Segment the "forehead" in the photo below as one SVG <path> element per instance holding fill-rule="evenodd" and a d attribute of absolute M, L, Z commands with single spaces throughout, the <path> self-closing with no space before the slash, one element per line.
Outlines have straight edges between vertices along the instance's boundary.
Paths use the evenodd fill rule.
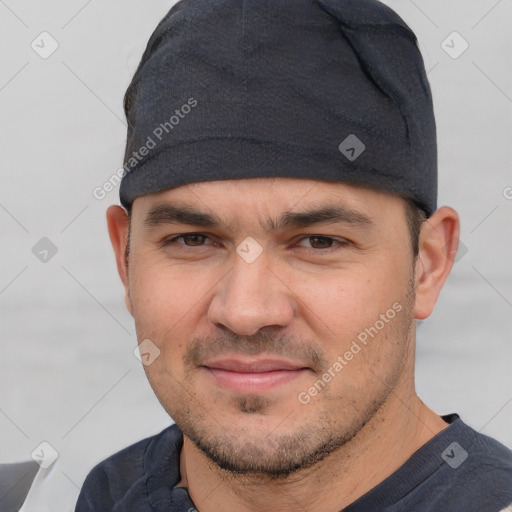
<path fill-rule="evenodd" d="M 370 218 L 378 218 L 394 212 L 403 212 L 405 201 L 401 198 L 381 191 L 343 183 L 294 178 L 252 178 L 248 179 L 222 180 L 188 184 L 158 193 L 139 197 L 133 203 L 133 210 L 137 217 L 143 218 L 158 205 L 170 205 L 189 206 L 202 211 L 213 213 L 219 218 L 230 222 L 234 220 L 259 220 L 260 224 L 269 228 L 268 222 L 277 215 L 287 212 L 299 212 L 323 206 L 338 206 Z"/>

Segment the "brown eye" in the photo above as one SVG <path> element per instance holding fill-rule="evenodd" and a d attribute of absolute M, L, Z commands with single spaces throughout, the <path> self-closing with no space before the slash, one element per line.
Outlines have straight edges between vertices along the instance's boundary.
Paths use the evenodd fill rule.
<path fill-rule="evenodd" d="M 322 249 L 328 248 L 331 247 L 334 240 L 330 238 L 318 236 L 311 236 L 313 237 L 309 237 L 309 239 L 313 248 Z"/>
<path fill-rule="evenodd" d="M 162 246 L 166 247 L 174 245 L 179 245 L 187 247 L 201 247 L 207 245 L 204 241 L 209 240 L 209 237 L 203 234 L 199 233 L 187 233 L 185 234 L 179 235 L 169 239 L 167 239 L 162 242 Z"/>
<path fill-rule="evenodd" d="M 196 246 L 201 246 L 207 237 L 205 235 L 199 234 L 186 234 L 177 238 L 181 238 L 185 241 L 185 245 Z"/>
<path fill-rule="evenodd" d="M 313 235 L 302 238 L 298 244 L 304 247 L 315 249 L 328 249 L 332 247 L 336 244 L 340 245 L 340 243 L 332 238 L 318 235 Z M 303 245 L 304 241 L 308 241 L 308 245 Z"/>

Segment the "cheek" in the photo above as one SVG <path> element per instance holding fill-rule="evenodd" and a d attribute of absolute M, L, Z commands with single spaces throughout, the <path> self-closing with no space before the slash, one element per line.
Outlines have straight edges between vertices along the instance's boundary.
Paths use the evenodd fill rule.
<path fill-rule="evenodd" d="M 186 349 L 186 342 L 193 334 L 191 324 L 198 299 L 197 294 L 197 287 L 187 284 L 187 277 L 164 265 L 144 264 L 140 262 L 132 267 L 133 278 L 130 283 L 130 293 L 138 342 L 148 339 L 157 347 L 158 355 L 151 364 L 144 365 L 144 370 L 151 386 L 166 410 L 169 410 L 170 404 L 180 402 L 184 389 L 187 385 L 182 362 Z"/>
<path fill-rule="evenodd" d="M 137 334 L 139 341 L 149 338 L 163 351 L 172 349 L 176 354 L 184 351 L 184 332 L 193 319 L 200 306 L 200 298 L 204 295 L 203 286 L 197 276 L 193 277 L 185 272 L 180 272 L 178 268 L 146 261 L 142 258 L 133 262 L 130 274 L 130 296 L 133 308 Z"/>
<path fill-rule="evenodd" d="M 396 384 L 404 368 L 409 346 L 412 316 L 405 286 L 392 288 L 384 286 L 384 282 L 367 283 L 359 287 L 358 282 L 347 279 L 342 283 L 332 284 L 327 292 L 311 298 L 316 304 L 325 336 L 317 336 L 326 357 L 326 366 L 321 374 L 312 378 L 309 389 L 315 392 L 320 387 L 322 391 L 317 403 L 326 403 L 334 409 L 344 410 L 343 414 L 350 416 L 350 411 L 357 415 L 379 403 L 383 398 Z"/>
<path fill-rule="evenodd" d="M 376 262 L 372 266 L 366 265 L 351 269 L 336 270 L 306 279 L 297 279 L 293 285 L 293 289 L 304 306 L 301 313 L 315 330 L 331 339 L 336 340 L 335 345 L 341 345 L 355 338 L 361 331 L 371 326 L 397 302 L 403 305 L 408 287 L 409 275 L 405 266 L 399 261 L 392 261 L 388 259 Z"/>

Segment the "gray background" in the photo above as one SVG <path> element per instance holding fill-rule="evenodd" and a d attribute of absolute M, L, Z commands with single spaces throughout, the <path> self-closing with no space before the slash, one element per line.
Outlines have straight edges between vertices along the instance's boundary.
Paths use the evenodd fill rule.
<path fill-rule="evenodd" d="M 50 443 L 60 453 L 52 484 L 72 499 L 92 465 L 126 445 L 163 429 L 171 422 L 148 386 L 140 363 L 132 354 L 136 344 L 132 319 L 123 307 L 122 293 L 106 231 L 105 208 L 118 200 L 118 189 L 99 201 L 91 193 L 121 166 L 125 133 L 122 98 L 152 30 L 174 2 L 158 0 L 75 0 L 31 1 L 0 0 L 0 106 L 1 112 L 0 251 L 0 463 L 27 459 L 42 440 Z M 512 199 L 512 76 L 510 72 L 512 2 L 508 0 L 456 1 L 386 1 L 407 21 L 418 36 L 433 90 L 438 130 L 440 175 L 439 205 L 452 205 L 462 216 L 462 251 L 432 317 L 418 326 L 417 385 L 420 396 L 438 413 L 458 412 L 468 424 L 512 447 L 512 345 L 509 338 L 512 322 L 512 226 L 511 219 Z M 41 58 L 30 45 L 45 30 L 60 44 L 48 59 Z M 31 250 L 42 237 L 48 237 L 59 251 L 44 263 Z M 465 52 L 453 59 L 464 46 L 451 32 L 456 31 L 470 44 Z"/>

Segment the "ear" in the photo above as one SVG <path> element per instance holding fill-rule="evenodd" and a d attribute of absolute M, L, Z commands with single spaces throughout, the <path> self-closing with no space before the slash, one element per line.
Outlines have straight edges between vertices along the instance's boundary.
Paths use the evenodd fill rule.
<path fill-rule="evenodd" d="M 459 216 L 451 207 L 441 207 L 431 217 L 424 222 L 420 233 L 418 257 L 416 261 L 416 295 L 414 313 L 416 319 L 426 319 L 432 312 L 440 292 L 452 268 L 456 255 L 459 242 Z"/>
<path fill-rule="evenodd" d="M 129 219 L 128 214 L 125 209 L 116 205 L 112 205 L 107 210 L 106 214 L 109 236 L 114 250 L 118 273 L 124 286 L 125 294 L 125 303 L 130 314 L 133 314 L 129 291 L 128 266 L 128 260 L 126 256 L 126 250 L 129 228 Z"/>

